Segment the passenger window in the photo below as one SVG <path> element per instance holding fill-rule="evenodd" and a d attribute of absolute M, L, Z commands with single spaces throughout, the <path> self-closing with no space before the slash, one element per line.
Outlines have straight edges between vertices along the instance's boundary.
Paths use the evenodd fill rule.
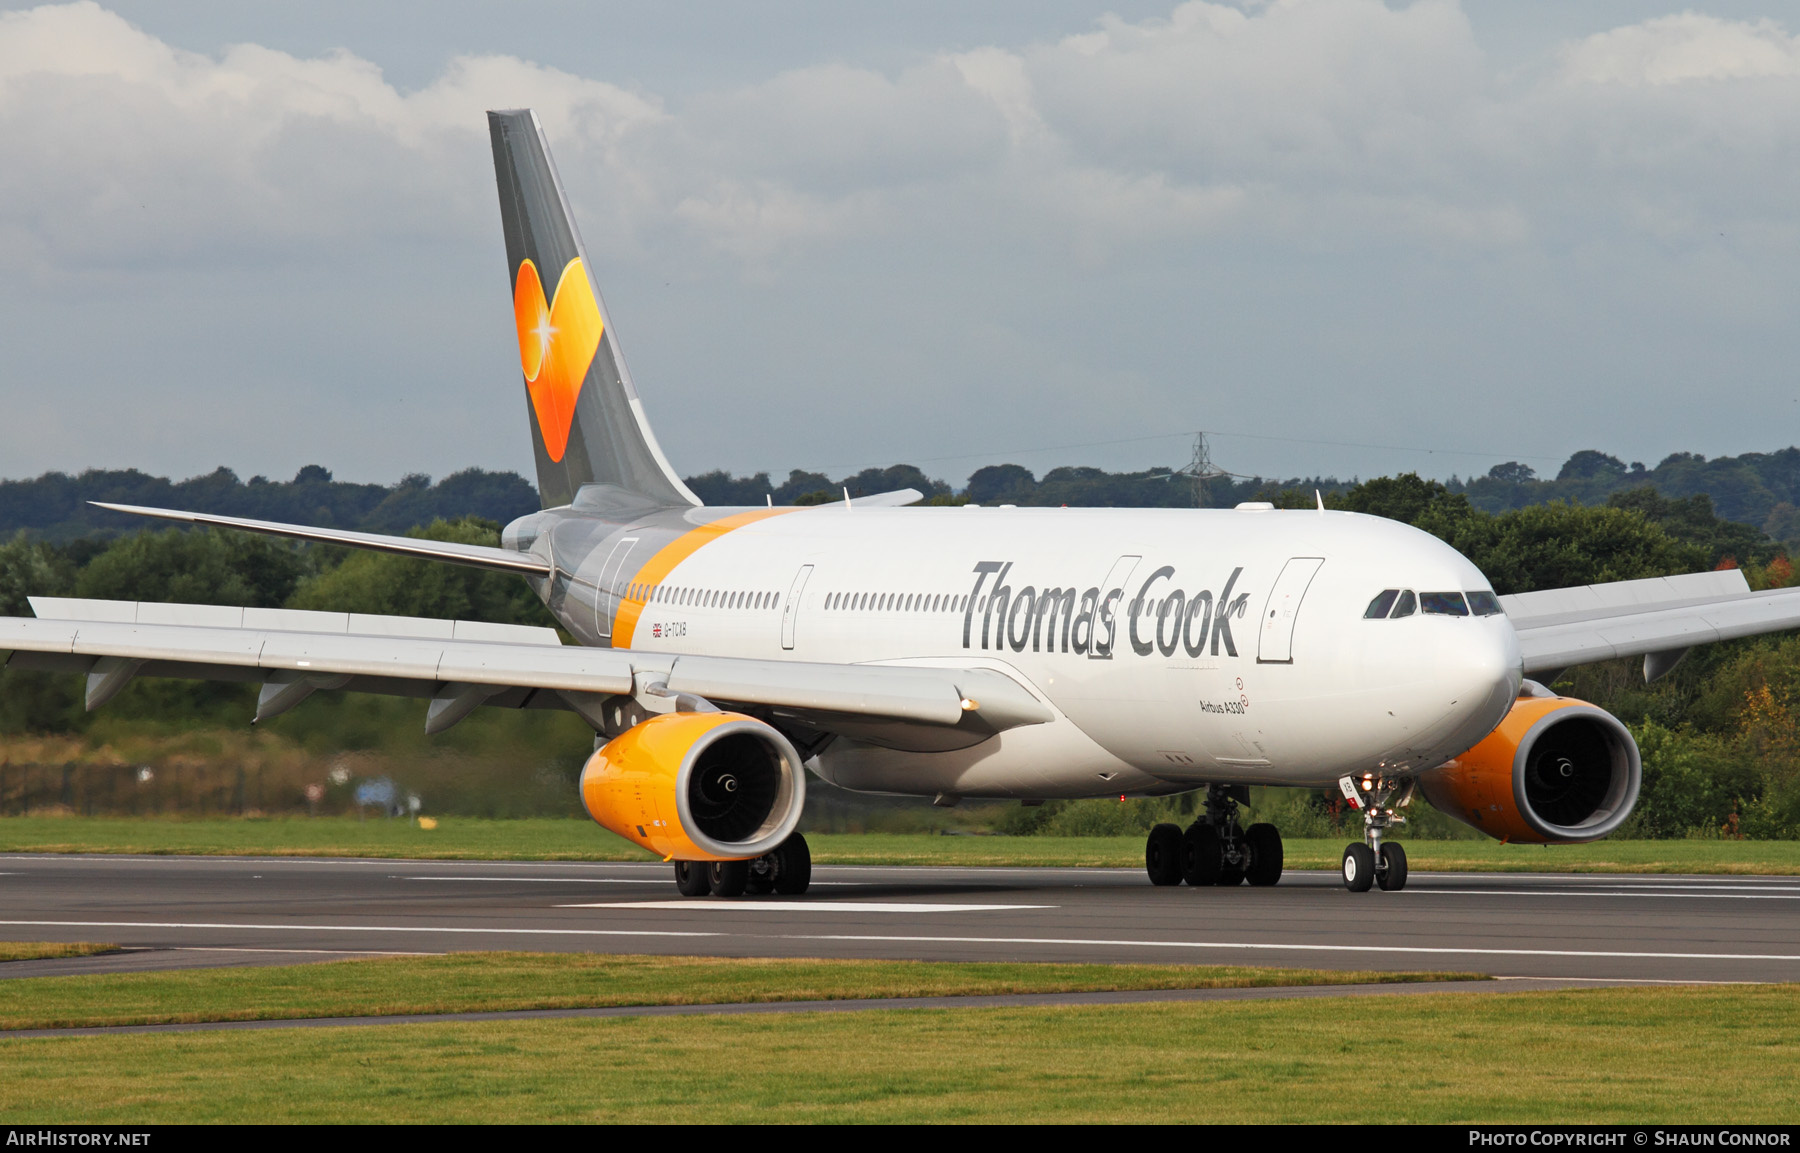
<path fill-rule="evenodd" d="M 1489 591 L 1470 591 L 1466 594 L 1471 609 L 1476 616 L 1503 615 L 1503 610 L 1494 594 Z"/>
<path fill-rule="evenodd" d="M 1420 594 L 1420 606 L 1423 613 L 1434 615 L 1447 615 L 1465 617 L 1469 615 L 1469 609 L 1461 592 L 1427 592 Z"/>
<path fill-rule="evenodd" d="M 1376 595 L 1369 604 L 1364 614 L 1364 619 L 1385 619 L 1399 595 L 1399 589 L 1387 589 Z"/>
<path fill-rule="evenodd" d="M 1412 590 L 1406 590 L 1401 593 L 1396 606 L 1391 614 L 1391 618 L 1410 617 L 1416 610 L 1418 603 Z"/>

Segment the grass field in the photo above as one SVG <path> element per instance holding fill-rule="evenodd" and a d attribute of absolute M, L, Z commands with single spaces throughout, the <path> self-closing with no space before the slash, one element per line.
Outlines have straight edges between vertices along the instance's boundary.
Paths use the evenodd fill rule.
<path fill-rule="evenodd" d="M 928 962 L 807 959 L 771 959 L 489 952 L 367 959 L 278 967 L 192 969 L 145 973 L 23 978 L 0 982 L 0 1030 L 14 1029 L 592 1007 L 1117 990 L 1219 988 L 1483 979 L 1474 974 L 1353 972 L 1213 966 Z"/>
<path fill-rule="evenodd" d="M 430 831 L 401 820 L 338 818 L 98 818 L 25 816 L 0 818 L 0 852 L 69 852 L 228 855 L 317 855 L 437 859 L 654 860 L 650 854 L 586 821 L 551 818 L 503 820 L 445 817 Z M 1708 840 L 1606 841 L 1590 845 L 1552 847 L 1507 845 L 1491 841 L 1415 841 L 1406 842 L 1413 870 L 1432 871 L 1593 872 L 1800 874 L 1800 842 Z M 1139 837 L 1022 837 L 877 834 L 808 834 L 815 863 L 1142 867 L 1143 842 Z M 1286 866 L 1296 869 L 1336 869 L 1346 839 L 1286 841 Z"/>
<path fill-rule="evenodd" d="M 109 944 L 78 942 L 12 942 L 0 941 L 0 962 L 78 957 L 114 951 L 118 946 Z"/>
<path fill-rule="evenodd" d="M 1800 991 L 1792 986 L 1713 986 L 1523 994 L 1434 994 L 1355 1002 L 1281 1001 L 1013 1009 L 907 1010 L 844 1014 L 603 1019 L 0 1040 L 0 1119 L 10 1123 L 305 1122 L 1270 1122 L 1795 1123 L 1800 1106 Z"/>

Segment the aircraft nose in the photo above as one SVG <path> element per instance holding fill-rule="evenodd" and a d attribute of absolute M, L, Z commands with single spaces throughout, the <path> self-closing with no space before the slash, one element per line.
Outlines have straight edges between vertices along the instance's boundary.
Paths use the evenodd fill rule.
<path fill-rule="evenodd" d="M 1467 622 L 1473 628 L 1439 649 L 1438 672 L 1451 713 L 1460 715 L 1457 740 L 1472 745 L 1499 723 L 1516 699 L 1522 679 L 1522 657 L 1515 632 L 1505 618 L 1495 617 Z"/>

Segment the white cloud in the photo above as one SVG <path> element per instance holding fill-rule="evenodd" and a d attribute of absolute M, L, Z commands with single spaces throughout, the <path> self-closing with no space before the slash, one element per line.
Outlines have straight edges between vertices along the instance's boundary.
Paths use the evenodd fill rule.
<path fill-rule="evenodd" d="M 1421 386 L 1444 362 L 1405 359 L 1453 330 L 1506 352 L 1456 370 L 1475 381 L 1520 349 L 1511 325 L 1570 294 L 1599 346 L 1668 328 L 1681 312 L 1750 315 L 1796 285 L 1800 236 L 1791 199 L 1800 177 L 1800 40 L 1776 24 L 1687 13 L 1654 18 L 1560 46 L 1533 71 L 1499 75 L 1454 0 L 1280 0 L 1243 6 L 1194 0 L 1153 21 L 1107 19 L 1062 41 L 950 49 L 889 71 L 825 62 L 667 104 L 659 95 L 505 56 L 463 55 L 422 89 L 398 90 L 373 62 L 343 51 L 307 59 L 249 43 L 211 55 L 180 50 L 86 0 L 0 15 L 0 277 L 44 312 L 0 322 L 9 349 L 44 340 L 42 315 L 74 315 L 109 284 L 203 280 L 224 300 L 253 290 L 348 349 L 379 346 L 386 319 L 350 323 L 281 278 L 326 265 L 341 270 L 347 310 L 375 318 L 411 276 L 442 302 L 429 361 L 382 361 L 382 372 L 443 380 L 507 365 L 506 326 L 481 327 L 496 286 L 456 279 L 497 248 L 483 109 L 532 105 L 544 120 L 591 249 L 621 276 L 660 287 L 676 275 L 808 285 L 820 298 L 782 318 L 790 345 L 842 342 L 860 306 L 877 343 L 848 358 L 874 395 L 919 387 L 918 332 L 932 331 L 931 385 L 963 399 L 977 393 L 952 368 L 966 352 L 998 396 L 1048 392 L 1036 409 L 1052 422 L 1060 394 L 1113 371 L 1100 358 L 1140 357 L 1118 371 L 1152 390 L 1158 364 L 1225 355 L 1198 322 L 1171 321 L 1122 352 L 1070 338 L 1100 321 L 1130 329 L 1204 283 L 1242 280 L 1213 303 L 1235 335 L 1263 332 L 1275 347 L 1242 360 L 1303 382 L 1341 373 L 1324 342 L 1301 363 L 1293 335 L 1348 332 L 1383 404 Z M 722 383 L 836 399 L 844 378 L 702 339 L 642 292 L 613 307 L 681 345 L 663 361 L 682 403 L 705 405 Z M 767 463 L 800 462 L 808 434 L 855 441 L 864 418 L 901 444 L 927 436 L 929 413 L 874 400 L 825 429 L 770 426 L 750 437 Z M 374 354 L 331 348 L 239 370 L 267 376 L 279 402 L 241 391 L 251 421 L 291 423 L 297 380 L 346 379 Z M 1054 378 L 993 359 L 991 332 L 1070 342 Z M 741 424 L 695 443 L 699 464 L 751 465 Z M 60 449 L 0 430 L 0 460 L 43 461 Z M 1340 310 L 1384 300 L 1379 280 L 1420 314 L 1348 318 Z M 1588 353 L 1561 344 L 1533 364 L 1551 397 L 1559 363 Z M 0 398 L 33 387 L 42 368 L 0 368 Z M 1336 394 L 1314 407 L 1329 425 L 1365 417 Z M 893 284 L 892 297 L 860 304 L 835 286 L 879 283 Z M 1457 301 L 1485 276 L 1489 317 Z M 1365 348 L 1367 324 L 1393 324 L 1390 348 Z M 206 369 L 188 366 L 169 387 L 204 391 Z M 467 402 L 456 418 L 482 432 L 510 408 L 489 419 Z M 1769 375 L 1791 349 L 1770 335 Z"/>
<path fill-rule="evenodd" d="M 1563 49 L 1562 67 L 1567 78 L 1584 82 L 1635 85 L 1664 85 L 1706 81 L 1725 81 L 1800 75 L 1800 38 L 1792 37 L 1772 21 L 1738 22 L 1688 11 L 1597 34 Z"/>

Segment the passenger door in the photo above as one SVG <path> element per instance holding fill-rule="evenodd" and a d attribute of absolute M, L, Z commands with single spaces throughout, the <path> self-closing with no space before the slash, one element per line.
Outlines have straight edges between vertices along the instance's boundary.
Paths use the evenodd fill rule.
<path fill-rule="evenodd" d="M 1260 631 L 1258 663 L 1292 663 L 1292 641 L 1295 624 L 1302 600 L 1310 584 L 1323 562 L 1323 558 L 1292 558 L 1285 564 L 1269 596 Z"/>
<path fill-rule="evenodd" d="M 1088 654 L 1090 659 L 1111 659 L 1121 632 L 1129 623 L 1121 617 L 1129 605 L 1128 587 L 1132 576 L 1142 557 L 1137 555 L 1124 555 L 1115 561 L 1100 588 L 1100 602 L 1096 608 L 1093 638 Z M 1103 635 L 1108 638 L 1103 648 L 1101 641 Z"/>
<path fill-rule="evenodd" d="M 811 564 L 800 567 L 789 589 L 783 606 L 782 623 L 782 649 L 791 651 L 795 646 L 797 616 L 804 590 L 815 567 Z"/>
<path fill-rule="evenodd" d="M 615 544 L 599 574 L 595 594 L 595 625 L 597 637 L 609 641 L 612 635 L 613 622 L 620 599 L 618 595 L 618 583 L 622 580 L 624 564 L 640 538 L 627 536 Z"/>

